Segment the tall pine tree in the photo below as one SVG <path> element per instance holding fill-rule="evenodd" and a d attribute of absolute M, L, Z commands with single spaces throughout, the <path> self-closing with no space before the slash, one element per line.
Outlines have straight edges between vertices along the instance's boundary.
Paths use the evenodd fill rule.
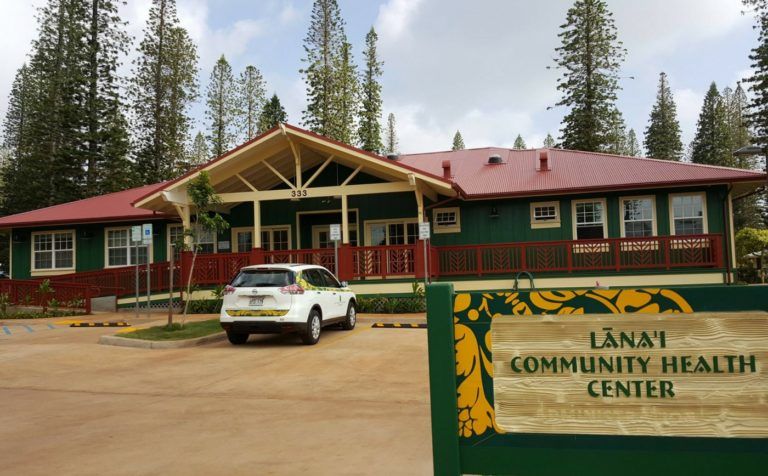
<path fill-rule="evenodd" d="M 89 5 L 85 65 L 87 72 L 87 93 L 85 97 L 86 129 L 85 136 L 86 156 L 86 195 L 99 195 L 124 189 L 131 185 L 131 175 L 125 172 L 131 167 L 128 159 L 129 149 L 128 125 L 124 114 L 124 105 L 120 90 L 120 78 L 116 75 L 120 65 L 119 56 L 126 54 L 130 39 L 125 30 L 126 23 L 120 20 L 118 8 L 120 1 L 108 0 L 86 0 Z"/>
<path fill-rule="evenodd" d="M 726 107 L 714 81 L 705 96 L 698 122 L 695 136 L 691 144 L 691 161 L 695 163 L 722 166 L 733 166 L 731 138 Z"/>
<path fill-rule="evenodd" d="M 676 106 L 666 74 L 662 71 L 659 78 L 659 83 L 656 101 L 651 111 L 648 128 L 646 128 L 644 142 L 647 156 L 652 158 L 679 161 L 682 156 L 683 150 L 680 127 L 677 117 Z"/>
<path fill-rule="evenodd" d="M 626 148 L 623 154 L 628 156 L 637 157 L 642 155 L 642 150 L 639 143 L 635 130 L 631 128 L 627 133 L 625 141 L 625 146 Z"/>
<path fill-rule="evenodd" d="M 278 124 L 287 122 L 288 117 L 277 95 L 273 93 L 273 96 L 266 102 L 259 118 L 258 126 L 259 132 L 264 132 L 278 125 Z"/>
<path fill-rule="evenodd" d="M 754 72 L 751 77 L 744 81 L 750 85 L 749 89 L 752 93 L 752 98 L 749 104 L 749 112 L 747 116 L 754 132 L 754 143 L 764 148 L 764 150 L 768 149 L 768 0 L 742 0 L 746 6 L 753 8 L 757 21 L 755 28 L 759 31 L 758 44 L 752 51 L 750 58 L 752 62 L 751 66 Z"/>
<path fill-rule="evenodd" d="M 377 46 L 378 36 L 372 26 L 366 37 L 366 48 L 364 52 L 365 68 L 362 75 L 361 88 L 361 104 L 358 123 L 358 137 L 361 149 L 378 153 L 382 151 L 383 147 L 381 136 L 381 122 L 382 108 L 381 87 L 379 80 L 382 74 L 382 68 L 383 62 L 378 61 Z"/>
<path fill-rule="evenodd" d="M 360 92 L 357 71 L 352 55 L 351 44 L 344 41 L 334 69 L 334 90 L 331 127 L 328 133 L 330 137 L 346 144 L 352 144 L 355 140 L 355 123 L 358 112 Z"/>
<path fill-rule="evenodd" d="M 453 138 L 452 146 L 452 150 L 454 151 L 461 150 L 465 149 L 465 145 L 463 139 L 463 138 L 459 130 L 457 130 Z"/>
<path fill-rule="evenodd" d="M 556 146 L 556 142 L 555 140 L 550 133 L 547 133 L 547 135 L 544 140 L 543 143 L 543 147 L 548 148 L 555 148 Z"/>
<path fill-rule="evenodd" d="M 300 70 L 304 77 L 307 93 L 307 107 L 303 114 L 303 124 L 314 132 L 335 138 L 335 118 L 338 114 L 338 79 L 337 68 L 341 61 L 342 51 L 346 38 L 344 31 L 344 23 L 336 0 L 315 0 L 312 11 L 310 26 L 304 41 L 305 67 Z"/>
<path fill-rule="evenodd" d="M 513 147 L 515 149 L 526 149 L 527 147 L 526 143 L 525 142 L 520 134 L 518 134 L 514 142 Z"/>
<path fill-rule="evenodd" d="M 255 66 L 249 65 L 245 69 L 240 76 L 237 85 L 237 111 L 240 117 L 241 138 L 246 142 L 261 132 L 258 126 L 259 119 L 266 100 L 266 87 L 265 82 L 261 73 Z"/>
<path fill-rule="evenodd" d="M 236 131 L 237 107 L 237 93 L 231 67 L 223 54 L 216 63 L 211 73 L 210 79 L 207 90 L 207 103 L 206 116 L 209 122 L 208 127 L 208 138 L 213 156 L 217 157 L 222 155 L 233 146 Z"/>
<path fill-rule="evenodd" d="M 31 117 L 37 93 L 34 82 L 34 77 L 26 63 L 17 71 L 8 101 L 8 107 L 3 125 L 3 139 L 2 143 L 4 162 L 0 170 L 0 215 L 11 214 L 26 210 L 31 207 L 27 203 L 27 194 L 20 192 L 36 179 L 33 165 L 30 161 L 30 149 L 33 139 L 31 132 Z"/>
<path fill-rule="evenodd" d="M 603 0 L 577 0 L 568 11 L 565 24 L 560 27 L 561 46 L 556 49 L 556 65 L 564 72 L 558 81 L 558 90 L 562 92 L 562 99 L 556 104 L 570 109 L 563 121 L 561 142 L 564 148 L 591 151 L 606 151 L 611 145 L 610 131 L 618 89 L 618 72 L 626 52 L 618 38 L 612 14 Z"/>
<path fill-rule="evenodd" d="M 627 149 L 627 145 L 626 141 L 627 137 L 626 125 L 623 116 L 619 110 L 614 108 L 608 120 L 605 138 L 606 143 L 604 147 L 603 151 L 611 154 L 626 155 Z"/>
<path fill-rule="evenodd" d="M 399 144 L 396 129 L 396 121 L 394 113 L 389 113 L 387 121 L 387 127 L 385 133 L 385 152 L 388 154 L 398 154 Z"/>
<path fill-rule="evenodd" d="M 134 62 L 134 69 L 129 88 L 132 104 L 133 128 L 136 170 L 139 183 L 150 183 L 172 178 L 179 163 L 184 161 L 191 123 L 189 108 L 198 95 L 197 72 L 197 49 L 186 31 L 178 25 L 175 0 L 153 0 L 143 38 L 138 49 L 139 56 Z"/>

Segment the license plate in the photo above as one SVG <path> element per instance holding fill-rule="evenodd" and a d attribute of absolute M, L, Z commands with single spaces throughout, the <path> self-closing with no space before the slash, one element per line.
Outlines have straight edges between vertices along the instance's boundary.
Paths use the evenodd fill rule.
<path fill-rule="evenodd" d="M 255 297 L 250 297 L 249 304 L 251 306 L 259 306 L 263 305 L 264 297 L 262 296 L 259 296 Z"/>

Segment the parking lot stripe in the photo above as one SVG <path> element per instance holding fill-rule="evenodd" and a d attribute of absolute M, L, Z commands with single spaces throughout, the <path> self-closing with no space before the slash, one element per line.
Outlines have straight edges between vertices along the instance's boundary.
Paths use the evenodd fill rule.
<path fill-rule="evenodd" d="M 11 331 L 10 330 L 7 326 L 3 326 L 3 330 L 7 335 L 11 335 Z"/>
<path fill-rule="evenodd" d="M 31 332 L 35 332 L 34 331 L 32 327 L 28 325 L 24 325 L 23 327 L 25 327 L 27 331 L 31 333 Z"/>
<path fill-rule="evenodd" d="M 55 329 L 56 327 L 52 324 L 48 323 L 47 326 L 51 329 Z"/>
<path fill-rule="evenodd" d="M 70 324 L 70 327 L 128 327 L 130 324 L 126 322 L 76 322 Z"/>

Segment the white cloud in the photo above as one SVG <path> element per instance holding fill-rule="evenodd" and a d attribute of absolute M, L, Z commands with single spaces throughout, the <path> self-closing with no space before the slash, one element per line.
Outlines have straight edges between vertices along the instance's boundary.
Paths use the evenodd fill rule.
<path fill-rule="evenodd" d="M 4 117 L 7 109 L 8 97 L 15 76 L 18 69 L 27 59 L 27 55 L 30 50 L 30 43 L 37 35 L 37 23 L 35 17 L 36 8 L 44 4 L 44 0 L 35 0 L 33 1 L 23 1 L 3 2 L 2 8 L 4 12 L 0 16 L 0 29 L 3 33 L 3 46 L 0 50 L 0 62 L 3 66 L 0 70 L 0 118 Z"/>
<path fill-rule="evenodd" d="M 300 11 L 294 7 L 292 3 L 287 3 L 289 4 L 284 5 L 278 16 L 279 20 L 282 25 L 286 25 L 291 23 L 297 20 L 301 15 Z"/>
<path fill-rule="evenodd" d="M 378 16 L 376 23 L 376 28 L 383 42 L 391 41 L 399 39 L 405 31 L 409 28 L 411 20 L 422 2 L 422 0 L 391 0 L 380 6 Z"/>

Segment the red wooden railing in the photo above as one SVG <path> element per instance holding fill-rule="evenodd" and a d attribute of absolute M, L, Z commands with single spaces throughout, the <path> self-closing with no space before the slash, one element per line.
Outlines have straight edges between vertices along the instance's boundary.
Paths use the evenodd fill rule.
<path fill-rule="evenodd" d="M 40 292 L 41 281 L 33 280 L 23 280 L 5 279 L 0 281 L 0 294 L 8 295 L 8 303 L 12 305 L 29 306 L 40 306 L 49 307 L 54 299 L 60 308 L 75 309 L 82 309 L 87 313 L 91 313 L 91 299 L 94 295 L 92 287 L 86 284 L 68 283 L 50 283 L 50 292 L 44 293 Z"/>
<path fill-rule="evenodd" d="M 335 258 L 335 252 L 333 248 L 322 248 L 320 249 L 285 250 L 273 251 L 267 251 L 263 253 L 265 264 L 283 264 L 292 263 L 311 264 L 323 266 L 336 275 Z"/>
<path fill-rule="evenodd" d="M 192 283 L 200 285 L 218 285 L 228 283 L 237 273 L 241 268 L 250 264 L 250 253 L 220 253 L 198 254 L 195 261 L 193 272 L 193 278 Z M 186 254 L 182 259 L 187 260 L 191 263 L 192 254 Z M 186 279 L 182 284 L 186 287 Z"/>
<path fill-rule="evenodd" d="M 668 236 L 641 238 L 621 238 L 594 240 L 536 242 L 435 247 L 436 262 L 433 266 L 433 273 L 439 276 L 460 275 L 475 275 L 509 273 L 520 271 L 543 272 L 563 272 L 612 270 L 617 271 L 641 269 L 666 269 L 688 267 L 722 267 L 721 235 L 691 235 L 687 236 Z"/>
<path fill-rule="evenodd" d="M 374 246 L 356 247 L 352 248 L 353 276 L 358 279 L 368 277 L 381 277 L 415 275 L 415 245 L 393 245 L 391 246 Z"/>
<path fill-rule="evenodd" d="M 54 276 L 50 277 L 51 283 L 73 283 L 89 285 L 93 291 L 92 297 L 112 295 L 121 297 L 135 294 L 135 266 L 122 267 L 83 272 Z M 150 263 L 150 271 L 149 275 L 151 291 L 167 291 L 169 287 L 169 262 Z M 147 276 L 146 265 L 141 265 L 139 271 L 139 288 L 141 293 L 146 292 L 146 282 Z M 177 262 L 174 266 L 174 284 L 178 289 L 181 277 L 181 266 Z"/>
<path fill-rule="evenodd" d="M 434 277 L 442 276 L 506 274 L 522 271 L 567 273 L 587 271 L 622 271 L 642 269 L 667 269 L 693 267 L 723 267 L 722 235 L 671 236 L 593 240 L 537 242 L 452 246 L 432 246 L 428 252 L 430 274 Z M 193 271 L 193 283 L 197 285 L 218 285 L 228 283 L 242 267 L 252 264 L 300 263 L 321 265 L 333 272 L 343 280 L 410 276 L 423 277 L 423 255 L 421 244 L 412 245 L 345 247 L 339 249 L 339 273 L 336 269 L 333 248 L 236 253 L 198 254 Z M 92 296 L 116 295 L 120 297 L 133 295 L 135 286 L 135 267 L 124 267 L 50 277 L 52 284 L 71 283 L 90 286 Z M 150 264 L 151 291 L 167 291 L 169 284 L 169 262 Z M 174 266 L 174 282 L 177 290 L 186 285 L 185 273 L 181 269 L 191 269 L 191 253 L 183 253 L 181 263 Z M 146 291 L 146 272 L 143 266 L 140 273 L 140 288 L 142 293 Z"/>

